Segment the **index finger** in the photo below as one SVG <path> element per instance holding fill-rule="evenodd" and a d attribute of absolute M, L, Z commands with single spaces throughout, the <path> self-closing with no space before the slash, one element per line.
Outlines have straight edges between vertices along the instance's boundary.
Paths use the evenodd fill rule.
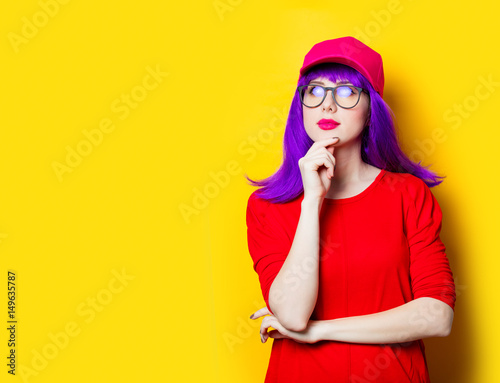
<path fill-rule="evenodd" d="M 258 310 L 250 316 L 251 319 L 255 319 L 262 316 L 267 315 L 271 315 L 270 311 L 269 310 L 266 305 L 266 307 L 262 308 Z"/>
<path fill-rule="evenodd" d="M 336 137 L 331 137 L 321 140 L 314 142 L 313 144 L 321 145 L 325 146 L 326 145 L 330 145 L 338 143 L 339 140 L 340 142 L 340 138 L 335 136 Z"/>
<path fill-rule="evenodd" d="M 329 144 L 325 145 L 325 148 L 332 154 L 333 154 L 335 147 L 335 145 L 339 143 L 340 142 L 340 138 L 338 137 L 334 137 L 330 139 L 328 139 L 328 141 L 335 140 L 334 142 Z"/>

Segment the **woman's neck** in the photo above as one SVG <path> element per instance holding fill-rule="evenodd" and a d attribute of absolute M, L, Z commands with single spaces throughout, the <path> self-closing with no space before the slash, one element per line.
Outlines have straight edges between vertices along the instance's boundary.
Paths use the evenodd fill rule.
<path fill-rule="evenodd" d="M 330 188 L 325 197 L 334 199 L 347 198 L 358 194 L 368 187 L 378 175 L 381 170 L 362 161 L 361 156 L 360 145 L 346 147 L 339 147 L 335 148 L 334 155 L 336 162 L 334 174 Z"/>

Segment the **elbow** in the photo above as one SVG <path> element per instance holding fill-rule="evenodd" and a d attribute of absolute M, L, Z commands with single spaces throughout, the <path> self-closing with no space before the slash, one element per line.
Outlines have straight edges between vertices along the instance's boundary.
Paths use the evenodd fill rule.
<path fill-rule="evenodd" d="M 292 318 L 281 319 L 279 317 L 278 320 L 282 326 L 286 328 L 288 330 L 296 332 L 300 332 L 306 329 L 308 324 L 308 321 L 304 321 L 299 319 L 300 318 Z"/>
<path fill-rule="evenodd" d="M 451 331 L 451 326 L 449 326 L 449 327 L 442 332 L 441 332 L 440 336 L 442 337 L 446 337 L 450 335 Z"/>
<path fill-rule="evenodd" d="M 453 317 L 454 314 L 452 309 L 448 306 L 444 311 L 442 315 L 439 319 L 437 327 L 435 336 L 440 337 L 446 337 L 450 335 L 452 329 Z"/>
<path fill-rule="evenodd" d="M 439 337 L 446 337 L 450 335 L 452 328 L 452 322 L 447 320 L 440 324 L 440 325 L 436 332 L 436 336 Z"/>
<path fill-rule="evenodd" d="M 420 322 L 421 326 L 425 321 L 425 325 L 421 327 L 422 333 L 421 331 L 422 338 L 433 337 L 445 337 L 450 335 L 452 328 L 454 313 L 453 309 L 446 303 L 437 299 L 428 297 L 424 297 L 416 300 L 420 306 L 417 315 L 424 321 Z"/>
<path fill-rule="evenodd" d="M 311 313 L 300 313 L 296 304 L 294 306 L 279 304 L 274 300 L 274 296 L 270 295 L 269 302 L 272 312 L 282 326 L 291 331 L 298 332 L 305 330 L 307 328 L 309 320 Z"/>
<path fill-rule="evenodd" d="M 294 310 L 286 312 L 277 308 L 272 308 L 273 314 L 277 319 L 282 326 L 291 331 L 298 332 L 302 331 L 306 329 L 308 325 L 308 318 L 303 318 Z"/>

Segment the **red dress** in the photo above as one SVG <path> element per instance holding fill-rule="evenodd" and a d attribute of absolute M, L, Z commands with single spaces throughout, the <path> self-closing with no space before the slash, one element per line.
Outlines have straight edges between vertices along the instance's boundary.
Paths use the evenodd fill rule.
<path fill-rule="evenodd" d="M 320 215 L 320 257 L 319 288 L 317 302 L 310 320 L 323 320 L 370 314 L 394 308 L 419 297 L 432 297 L 447 303 L 454 310 L 455 287 L 444 246 L 439 237 L 442 214 L 436 199 L 423 181 L 409 174 L 395 173 L 382 170 L 372 184 L 358 195 L 340 200 L 324 199 Z M 290 339 L 274 339 L 265 383 L 317 383 L 430 382 L 422 340 L 397 344 L 358 344 L 323 340 L 313 344 L 300 343 Z M 258 198 L 255 192 L 249 197 L 247 209 L 248 246 L 260 283 L 264 299 L 269 309 L 269 290 L 291 247 L 300 214 L 303 194 L 293 201 L 283 204 L 274 204 Z M 425 326 L 426 318 L 414 318 Z"/>

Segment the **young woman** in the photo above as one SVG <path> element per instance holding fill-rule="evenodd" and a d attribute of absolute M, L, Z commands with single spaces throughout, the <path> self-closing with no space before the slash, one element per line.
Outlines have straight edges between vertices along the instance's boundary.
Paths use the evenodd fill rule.
<path fill-rule="evenodd" d="M 441 210 L 429 188 L 440 183 L 442 179 L 419 164 L 414 163 L 400 150 L 389 108 L 382 99 L 384 83 L 382 60 L 379 54 L 351 36 L 317 43 L 305 57 L 285 130 L 283 163 L 276 173 L 264 180 L 250 182 L 260 188 L 251 194 L 247 208 L 248 245 L 255 270 L 258 274 L 266 306 L 251 315 L 253 319 L 263 317 L 260 332 L 263 343 L 270 337 L 274 339 L 265 383 L 396 382 L 430 382 L 422 338 L 448 335 L 452 327 L 455 291 L 452 273 L 439 235 L 441 227 Z"/>

